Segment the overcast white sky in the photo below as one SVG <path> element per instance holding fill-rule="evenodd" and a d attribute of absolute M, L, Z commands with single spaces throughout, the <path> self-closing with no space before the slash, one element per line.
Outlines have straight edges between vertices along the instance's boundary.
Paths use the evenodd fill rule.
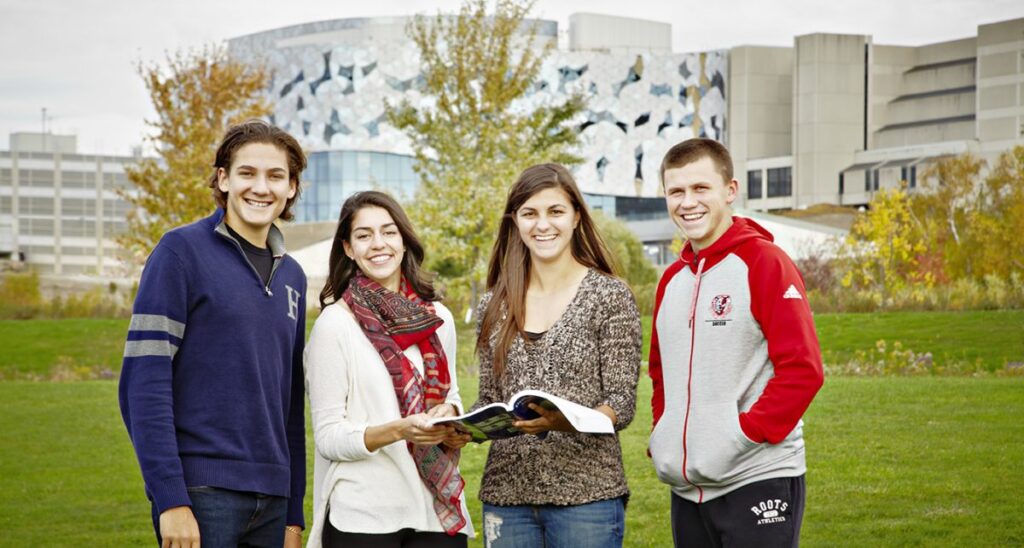
<path fill-rule="evenodd" d="M 9 132 L 40 131 L 44 106 L 53 132 L 77 134 L 80 152 L 128 154 L 147 132 L 143 121 L 153 115 L 145 90 L 134 68 L 139 61 L 162 60 L 164 52 L 194 47 L 276 27 L 326 19 L 456 11 L 460 0 L 383 0 L 356 2 L 349 0 L 253 0 L 234 2 L 211 0 L 0 0 L 0 149 L 8 148 Z M 794 35 L 823 32 L 873 35 L 875 44 L 916 45 L 973 36 L 979 24 L 1024 17 L 1024 2 L 1017 0 L 728 0 L 538 0 L 533 16 L 557 20 L 562 30 L 567 28 L 569 15 L 579 11 L 636 17 L 672 23 L 673 47 L 679 53 L 743 45 L 792 45 Z"/>

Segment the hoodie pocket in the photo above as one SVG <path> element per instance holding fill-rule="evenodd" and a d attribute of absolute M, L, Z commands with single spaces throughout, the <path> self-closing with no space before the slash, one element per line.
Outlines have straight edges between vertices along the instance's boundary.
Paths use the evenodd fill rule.
<path fill-rule="evenodd" d="M 688 479 L 694 483 L 714 485 L 727 484 L 733 479 L 745 473 L 755 462 L 756 455 L 762 450 L 762 446 L 750 440 L 743 432 L 739 424 L 739 412 L 735 402 L 721 402 L 691 409 L 691 413 L 687 430 L 687 454 L 686 465 Z"/>
<path fill-rule="evenodd" d="M 650 451 L 654 467 L 659 480 L 671 486 L 682 487 L 689 484 L 685 480 L 682 473 L 682 463 L 683 447 L 682 443 L 685 409 L 672 409 L 664 411 L 651 434 L 648 447 Z"/>

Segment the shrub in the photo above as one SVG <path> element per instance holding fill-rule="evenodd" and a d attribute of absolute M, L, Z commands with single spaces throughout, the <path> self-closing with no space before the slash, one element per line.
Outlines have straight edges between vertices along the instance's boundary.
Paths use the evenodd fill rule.
<path fill-rule="evenodd" d="M 0 282 L 0 319 L 69 318 L 98 318 L 127 317 L 130 313 L 133 294 L 124 295 L 113 282 L 105 286 L 97 286 L 85 291 L 61 293 L 48 300 L 43 298 L 38 273 L 32 272 L 24 274 L 6 274 Z"/>
<path fill-rule="evenodd" d="M 87 291 L 80 293 L 72 293 L 63 298 L 59 295 L 54 297 L 47 305 L 47 312 L 50 317 L 57 318 L 93 318 L 126 317 L 130 311 L 130 304 L 117 292 L 112 293 L 101 287 L 95 287 Z"/>
<path fill-rule="evenodd" d="M 7 273 L 0 282 L 0 318 L 7 319 L 27 319 L 34 318 L 40 313 L 43 301 L 40 291 L 38 274 L 34 272 L 27 273 Z"/>
<path fill-rule="evenodd" d="M 981 359 L 974 362 L 964 361 L 956 361 L 937 363 L 930 352 L 919 353 L 904 347 L 898 340 L 890 344 L 880 339 L 871 350 L 856 352 L 854 358 L 845 362 L 831 362 L 826 356 L 825 370 L 826 376 L 834 375 L 847 376 L 981 376 L 992 374 L 985 368 Z M 1024 374 L 1024 369 L 1005 369 L 994 373 L 1001 376 Z"/>

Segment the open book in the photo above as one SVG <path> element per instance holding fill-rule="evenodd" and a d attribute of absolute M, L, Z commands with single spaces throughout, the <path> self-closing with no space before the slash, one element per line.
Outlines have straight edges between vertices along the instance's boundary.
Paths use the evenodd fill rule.
<path fill-rule="evenodd" d="M 518 420 L 530 420 L 540 416 L 529 407 L 531 403 L 539 405 L 547 409 L 560 411 L 574 428 L 579 432 L 601 434 L 614 434 L 614 428 L 610 419 L 602 413 L 579 404 L 560 398 L 539 390 L 523 390 L 513 395 L 507 403 L 493 403 L 466 414 L 453 417 L 439 417 L 430 420 L 431 424 L 452 424 L 459 430 L 471 434 L 473 441 L 478 443 L 493 439 L 503 439 L 523 434 L 511 424 Z"/>

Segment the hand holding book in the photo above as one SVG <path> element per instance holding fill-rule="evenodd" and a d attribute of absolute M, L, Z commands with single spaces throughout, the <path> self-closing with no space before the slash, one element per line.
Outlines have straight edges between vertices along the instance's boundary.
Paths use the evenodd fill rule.
<path fill-rule="evenodd" d="M 432 424 L 452 424 L 455 428 L 472 436 L 472 441 L 481 442 L 491 439 L 502 439 L 530 433 L 542 436 L 548 430 L 559 430 L 598 434 L 614 434 L 614 427 L 610 415 L 541 391 L 525 390 L 515 394 L 507 403 L 492 403 L 473 412 L 454 417 L 439 417 L 431 420 Z"/>
<path fill-rule="evenodd" d="M 512 426 L 527 434 L 542 435 L 549 431 L 564 431 L 571 432 L 575 430 L 570 422 L 566 419 L 564 414 L 557 410 L 550 410 L 536 403 L 530 403 L 526 406 L 535 414 L 535 418 L 530 419 L 522 418 L 514 422 Z"/>

